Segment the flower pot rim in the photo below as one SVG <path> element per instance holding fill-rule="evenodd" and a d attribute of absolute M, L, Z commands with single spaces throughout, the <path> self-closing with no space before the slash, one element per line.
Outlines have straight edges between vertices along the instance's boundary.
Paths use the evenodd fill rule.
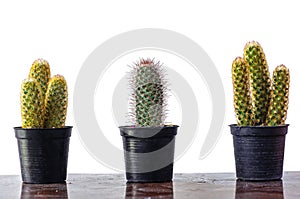
<path fill-rule="evenodd" d="M 180 126 L 174 125 L 170 126 L 168 125 L 164 125 L 166 126 L 154 127 L 145 127 L 125 126 L 119 126 L 121 136 L 128 137 L 132 137 L 144 139 L 150 139 L 155 138 L 175 136 L 177 133 L 177 128 Z"/>
<path fill-rule="evenodd" d="M 125 126 L 120 126 L 117 128 L 124 129 L 129 129 L 127 130 L 136 129 L 156 129 L 169 128 L 180 127 L 177 125 L 171 125 L 155 126 L 143 126 L 127 125 L 123 125 Z"/>
<path fill-rule="evenodd" d="M 236 124 L 231 124 L 227 126 L 229 126 L 229 127 L 244 128 L 257 128 L 261 129 L 266 128 L 273 128 L 286 127 L 290 125 L 291 124 L 287 124 L 272 126 L 261 125 L 251 126 L 239 126 Z"/>
<path fill-rule="evenodd" d="M 238 126 L 235 124 L 231 124 L 233 125 L 229 125 L 231 132 L 232 135 L 235 136 L 243 136 L 262 137 L 268 137 L 285 136 L 287 133 L 289 124 L 280 125 L 276 126 Z"/>
<path fill-rule="evenodd" d="M 12 127 L 16 130 L 22 130 L 20 129 L 25 130 L 34 130 L 32 131 L 37 130 L 53 130 L 62 129 L 66 129 L 73 128 L 73 126 L 66 126 L 59 128 L 23 128 L 20 126 L 16 126 L 18 127 Z"/>
<path fill-rule="evenodd" d="M 71 137 L 72 129 L 74 127 L 70 126 L 65 126 L 61 128 L 30 128 L 14 127 L 15 135 L 16 138 L 19 139 L 50 139 L 63 138 L 67 138 Z"/>

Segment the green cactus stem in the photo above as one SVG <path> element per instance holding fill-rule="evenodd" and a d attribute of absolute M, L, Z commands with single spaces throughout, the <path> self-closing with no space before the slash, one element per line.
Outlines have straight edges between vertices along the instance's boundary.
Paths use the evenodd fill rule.
<path fill-rule="evenodd" d="M 65 122 L 67 113 L 68 99 L 67 84 L 63 76 L 59 75 L 55 75 L 55 76 L 51 78 L 48 84 L 48 87 L 45 98 L 45 114 L 44 127 L 47 128 L 60 128 L 65 126 Z"/>
<path fill-rule="evenodd" d="M 50 79 L 50 68 L 49 64 L 46 60 L 42 59 L 38 59 L 33 62 L 33 63 L 30 70 L 29 77 L 30 78 L 36 79 L 36 80 L 40 85 L 42 90 L 43 96 L 45 96 L 47 88 L 48 83 Z"/>
<path fill-rule="evenodd" d="M 273 73 L 272 86 L 271 96 L 271 100 L 269 109 L 266 123 L 268 126 L 272 126 L 285 124 L 286 116 L 287 118 L 288 102 L 289 90 L 290 76 L 289 71 L 284 65 L 281 65 L 277 66 Z"/>
<path fill-rule="evenodd" d="M 148 127 L 153 126 L 159 126 L 163 125 L 166 114 L 166 109 L 165 111 L 166 103 L 166 83 L 164 79 L 164 72 L 162 69 L 162 65 L 158 62 L 154 62 L 154 59 L 142 59 L 134 65 L 131 75 L 132 99 L 131 98 L 132 119 L 136 126 Z"/>
<path fill-rule="evenodd" d="M 239 57 L 238 57 L 233 61 L 232 68 L 232 79 L 234 95 L 234 104 L 235 112 L 237 120 L 237 124 L 240 126 L 247 126 L 252 125 L 251 114 L 251 100 L 249 88 L 249 75 L 247 65 L 243 58 Z"/>
<path fill-rule="evenodd" d="M 253 41 L 249 42 L 245 45 L 244 52 L 244 59 L 248 65 L 249 69 L 250 86 L 250 90 L 252 95 L 252 117 L 253 125 L 261 125 L 265 123 L 268 111 L 270 100 L 270 91 L 271 81 L 269 75 L 268 67 L 264 52 L 261 46 L 258 42 Z"/>
<path fill-rule="evenodd" d="M 41 88 L 38 82 L 34 79 L 28 79 L 24 80 L 21 86 L 20 99 L 21 108 L 22 128 L 43 128 L 44 117 L 44 99 Z"/>

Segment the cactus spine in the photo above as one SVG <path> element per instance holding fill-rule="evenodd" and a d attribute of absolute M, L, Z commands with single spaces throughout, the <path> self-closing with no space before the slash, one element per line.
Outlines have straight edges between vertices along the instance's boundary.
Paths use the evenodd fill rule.
<path fill-rule="evenodd" d="M 246 125 L 248 126 L 255 125 L 269 125 L 271 126 L 284 124 L 286 118 L 288 106 L 289 84 L 290 79 L 289 75 L 289 71 L 285 66 L 281 65 L 274 70 L 272 83 L 269 76 L 268 66 L 266 60 L 265 55 L 261 46 L 258 42 L 253 41 L 247 43 L 244 48 L 244 58 L 237 57 L 233 62 L 232 69 L 232 77 L 234 93 L 234 106 L 238 125 L 242 126 Z"/>
<path fill-rule="evenodd" d="M 130 75 L 131 82 L 130 86 L 132 90 L 131 107 L 132 111 L 130 115 L 133 122 L 134 122 L 135 126 L 148 127 L 160 126 L 163 125 L 166 114 L 166 109 L 165 111 L 166 103 L 166 83 L 164 79 L 164 72 L 160 63 L 161 62 L 154 62 L 154 59 L 142 59 L 134 65 Z"/>
<path fill-rule="evenodd" d="M 22 124 L 22 128 L 62 128 L 65 124 L 68 101 L 67 85 L 63 76 L 57 75 L 50 79 L 50 67 L 48 61 L 41 59 L 37 59 L 39 60 L 34 61 L 31 68 L 28 79 L 24 80 L 22 84 L 20 96 L 21 100 L 21 108 Z"/>
<path fill-rule="evenodd" d="M 270 126 L 282 124 L 284 124 L 286 119 L 288 106 L 288 102 L 289 88 L 290 79 L 289 70 L 283 65 L 279 65 L 281 66 L 277 66 L 273 73 L 272 86 L 272 96 L 267 119 L 266 124 Z"/>

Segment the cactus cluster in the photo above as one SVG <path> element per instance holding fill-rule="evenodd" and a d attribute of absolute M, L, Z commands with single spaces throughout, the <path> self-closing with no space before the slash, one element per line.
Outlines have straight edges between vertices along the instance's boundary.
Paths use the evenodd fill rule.
<path fill-rule="evenodd" d="M 232 66 L 232 78 L 234 94 L 234 107 L 238 125 L 243 126 L 250 126 L 265 125 L 272 126 L 285 124 L 288 106 L 289 85 L 290 79 L 289 70 L 283 65 L 277 66 L 273 73 L 273 78 L 271 80 L 265 55 L 261 46 L 258 42 L 252 41 L 245 44 L 243 58 L 239 57 L 234 60 Z"/>
<path fill-rule="evenodd" d="M 23 81 L 21 86 L 20 99 L 21 108 L 22 128 L 60 128 L 65 126 L 66 114 L 67 114 L 68 98 L 67 85 L 66 81 L 62 75 L 56 75 L 51 78 L 50 73 L 50 67 L 47 61 L 42 59 L 38 59 L 33 62 L 28 78 Z"/>
<path fill-rule="evenodd" d="M 130 119 L 135 126 L 140 127 L 153 127 L 160 126 L 164 125 L 164 121 L 166 116 L 166 92 L 167 90 L 165 77 L 165 73 L 159 61 L 157 62 L 153 59 L 141 59 L 133 65 L 130 74 L 130 86 L 131 90 L 130 101 Z"/>

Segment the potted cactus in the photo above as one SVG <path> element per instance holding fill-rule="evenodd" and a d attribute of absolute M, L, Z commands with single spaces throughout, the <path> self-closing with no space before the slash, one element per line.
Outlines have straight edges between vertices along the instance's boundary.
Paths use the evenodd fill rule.
<path fill-rule="evenodd" d="M 232 68 L 232 77 L 234 96 L 234 106 L 237 122 L 238 123 L 230 126 L 233 139 L 237 178 L 244 180 L 276 180 L 282 178 L 285 140 L 285 136 L 288 130 L 288 126 L 285 122 L 287 114 L 290 77 L 288 69 L 283 65 L 277 66 L 274 71 L 272 80 L 270 80 L 267 62 L 262 47 L 258 42 L 252 41 L 245 45 L 243 58 L 238 57 L 233 61 Z"/>
<path fill-rule="evenodd" d="M 67 113 L 68 98 L 67 85 L 64 77 L 60 75 L 56 75 L 50 78 L 50 70 L 49 63 L 45 60 L 39 59 L 33 62 L 28 78 L 22 82 L 20 96 L 22 127 L 14 127 L 16 139 L 17 137 L 22 178 L 25 183 L 55 183 L 65 181 L 67 172 L 67 161 L 68 157 L 69 141 L 71 134 L 72 126 L 65 126 L 66 115 Z"/>
<path fill-rule="evenodd" d="M 125 160 L 126 174 L 126 178 L 128 182 L 159 182 L 172 181 L 173 175 L 174 148 L 175 146 L 175 136 L 177 132 L 178 125 L 165 125 L 164 120 L 166 116 L 166 99 L 168 89 L 164 71 L 160 62 L 155 62 L 154 59 L 142 59 L 132 66 L 132 70 L 130 74 L 130 86 L 131 90 L 130 97 L 130 110 L 129 117 L 133 125 L 127 126 L 119 126 L 120 133 L 123 138 L 123 144 Z"/>

